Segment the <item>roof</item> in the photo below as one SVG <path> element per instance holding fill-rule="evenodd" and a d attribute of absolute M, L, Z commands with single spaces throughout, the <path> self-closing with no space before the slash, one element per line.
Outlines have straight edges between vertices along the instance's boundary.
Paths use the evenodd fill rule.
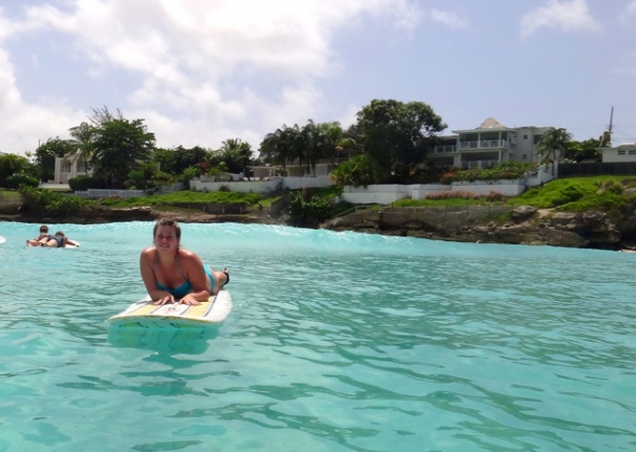
<path fill-rule="evenodd" d="M 491 117 L 489 117 L 476 129 L 502 129 L 506 128 L 505 126 L 498 122 L 495 118 Z"/>

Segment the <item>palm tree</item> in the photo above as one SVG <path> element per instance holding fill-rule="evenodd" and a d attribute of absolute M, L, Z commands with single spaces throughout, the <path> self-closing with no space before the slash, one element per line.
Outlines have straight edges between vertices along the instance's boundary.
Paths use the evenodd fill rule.
<path fill-rule="evenodd" d="M 232 138 L 222 142 L 222 146 L 219 150 L 231 173 L 232 172 L 245 172 L 252 161 L 252 152 L 250 143 L 245 142 L 238 138 Z"/>
<path fill-rule="evenodd" d="M 541 138 L 537 146 L 538 155 L 542 158 L 542 163 L 552 162 L 552 175 L 555 175 L 555 165 L 561 153 L 564 155 L 568 144 L 572 137 L 565 128 L 550 128 Z"/>
<path fill-rule="evenodd" d="M 272 133 L 266 135 L 260 145 L 259 153 L 262 157 L 264 162 L 282 166 L 284 172 L 286 170 L 287 164 L 292 156 L 293 146 L 292 148 L 293 128 L 284 125 Z"/>
<path fill-rule="evenodd" d="M 78 163 L 83 162 L 87 171 L 88 169 L 88 164 L 92 157 L 93 153 L 93 148 L 92 146 L 96 136 L 96 127 L 86 122 L 82 122 L 79 126 L 73 127 L 68 130 L 72 138 L 70 141 L 75 149 L 75 150 L 68 155 L 71 156 L 78 155 Z"/>

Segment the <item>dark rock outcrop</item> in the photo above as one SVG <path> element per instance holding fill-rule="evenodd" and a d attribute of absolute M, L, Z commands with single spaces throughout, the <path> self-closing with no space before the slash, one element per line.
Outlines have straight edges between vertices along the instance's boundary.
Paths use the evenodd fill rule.
<path fill-rule="evenodd" d="M 356 231 L 467 242 L 497 243 L 599 248 L 604 249 L 619 249 L 623 247 L 623 234 L 620 227 L 606 213 L 594 211 L 577 213 L 553 212 L 540 214 L 534 207 L 522 206 L 509 211 L 509 220 L 492 221 L 492 212 L 483 210 L 481 219 L 477 218 L 474 211 L 471 216 L 455 212 L 453 216 L 440 209 L 436 218 L 423 210 L 419 215 L 414 213 L 388 215 L 393 209 L 370 211 L 361 211 L 331 220 L 322 225 L 327 229 Z"/>

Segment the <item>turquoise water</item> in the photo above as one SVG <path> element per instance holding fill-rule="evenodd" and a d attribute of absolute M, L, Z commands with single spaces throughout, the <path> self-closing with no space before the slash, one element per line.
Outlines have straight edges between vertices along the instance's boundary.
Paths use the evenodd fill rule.
<path fill-rule="evenodd" d="M 49 225 L 83 244 L 78 250 L 25 248 L 25 239 L 37 236 L 37 224 L 0 223 L 0 234 L 8 240 L 0 248 L 0 451 L 625 451 L 636 450 L 636 305 L 634 301 L 636 254 L 588 250 L 457 243 L 255 225 L 221 224 L 184 224 L 182 245 L 195 251 L 214 268 L 231 267 L 233 311 L 222 326 L 205 331 L 119 331 L 109 329 L 106 319 L 145 295 L 138 269 L 139 250 L 151 243 L 152 223 L 135 222 L 100 225 Z"/>

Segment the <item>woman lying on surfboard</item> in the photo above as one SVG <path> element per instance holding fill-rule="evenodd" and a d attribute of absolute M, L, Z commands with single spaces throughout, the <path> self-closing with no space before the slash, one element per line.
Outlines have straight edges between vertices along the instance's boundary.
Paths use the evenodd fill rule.
<path fill-rule="evenodd" d="M 140 258 L 140 269 L 142 278 L 149 294 L 155 305 L 178 302 L 183 304 L 196 305 L 214 295 L 228 283 L 230 278 L 227 269 L 213 272 L 208 266 L 203 264 L 198 255 L 193 252 L 184 249 L 180 247 L 181 230 L 177 221 L 170 219 L 161 219 L 156 222 L 153 231 L 153 246 L 142 250 Z"/>

